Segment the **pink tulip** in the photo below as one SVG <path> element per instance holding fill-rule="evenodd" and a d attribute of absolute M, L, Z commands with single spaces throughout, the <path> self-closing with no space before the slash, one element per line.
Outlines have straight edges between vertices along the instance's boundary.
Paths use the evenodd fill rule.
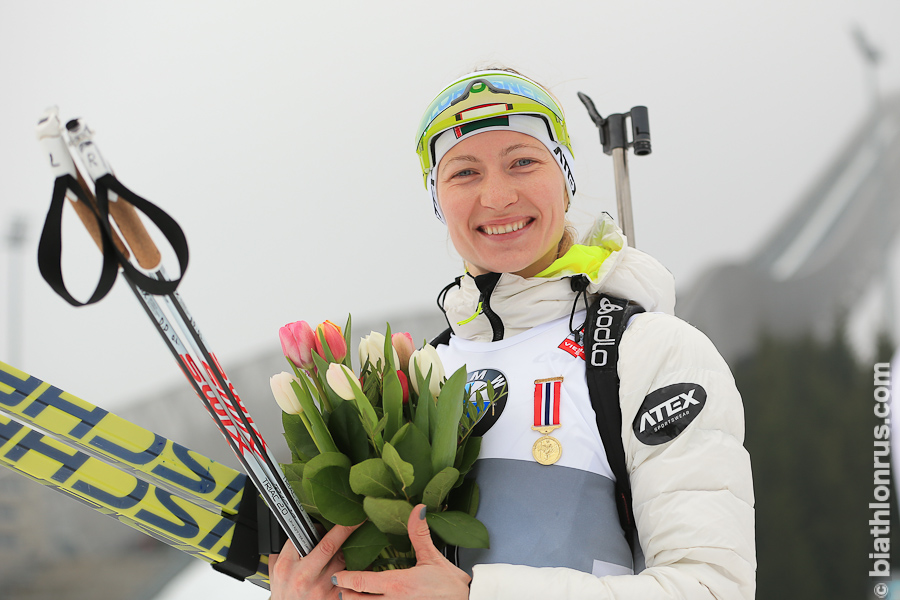
<path fill-rule="evenodd" d="M 316 346 L 315 334 L 309 324 L 303 320 L 280 327 L 279 335 L 284 355 L 298 368 L 309 371 L 315 368 L 311 353 Z"/>
<path fill-rule="evenodd" d="M 416 349 L 411 334 L 404 332 L 392 334 L 391 343 L 393 347 L 396 351 L 399 358 L 399 362 L 396 366 L 405 372 L 408 372 L 409 358 Z"/>
<path fill-rule="evenodd" d="M 320 334 L 324 339 L 336 362 L 340 363 L 345 357 L 347 353 L 347 347 L 340 327 L 327 320 L 316 327 L 315 344 L 315 348 L 318 354 L 324 358 L 325 354 L 320 338 Z"/>

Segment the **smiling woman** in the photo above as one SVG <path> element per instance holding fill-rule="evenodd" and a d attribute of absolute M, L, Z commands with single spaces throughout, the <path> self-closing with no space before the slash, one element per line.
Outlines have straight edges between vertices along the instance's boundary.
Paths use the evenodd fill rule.
<path fill-rule="evenodd" d="M 465 262 L 465 271 L 441 292 L 439 303 L 451 327 L 433 342 L 448 372 L 466 365 L 469 384 L 502 386 L 503 400 L 483 415 L 477 425 L 483 436 L 479 458 L 471 472 L 478 482 L 477 518 L 489 528 L 490 549 L 434 548 L 422 505 L 409 514 L 408 530 L 418 563 L 410 569 L 374 573 L 345 571 L 339 548 L 351 530 L 336 525 L 303 560 L 289 545 L 271 569 L 273 598 L 392 599 L 522 600 L 535 599 L 750 599 L 755 595 L 755 564 L 753 496 L 749 457 L 743 447 L 743 408 L 728 367 L 704 335 L 674 316 L 674 283 L 671 275 L 657 260 L 627 245 L 623 234 L 608 217 L 600 219 L 580 244 L 567 233 L 565 214 L 575 195 L 574 158 L 561 107 L 543 87 L 518 73 L 494 70 L 469 73 L 443 90 L 425 112 L 415 141 L 425 183 L 436 216 L 447 225 L 451 241 Z M 609 361 L 619 386 L 599 387 L 594 376 Z"/>
<path fill-rule="evenodd" d="M 438 170 L 437 193 L 453 244 L 466 263 L 469 272 L 474 275 L 489 273 L 513 273 L 521 277 L 531 277 L 548 267 L 558 256 L 565 226 L 565 213 L 568 203 L 562 173 L 547 148 L 528 135 L 514 131 L 490 131 L 467 139 L 452 147 L 442 158 Z"/>

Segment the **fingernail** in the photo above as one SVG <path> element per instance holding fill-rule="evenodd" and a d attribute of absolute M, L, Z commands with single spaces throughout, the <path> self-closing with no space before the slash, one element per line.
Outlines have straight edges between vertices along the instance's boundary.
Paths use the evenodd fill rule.
<path fill-rule="evenodd" d="M 426 516 L 427 508 L 426 506 L 423 506 L 420 512 L 419 517 L 420 520 L 424 520 Z"/>
<path fill-rule="evenodd" d="M 337 578 L 336 575 L 334 576 L 332 576 L 331 580 L 333 585 L 337 586 L 338 584 Z"/>

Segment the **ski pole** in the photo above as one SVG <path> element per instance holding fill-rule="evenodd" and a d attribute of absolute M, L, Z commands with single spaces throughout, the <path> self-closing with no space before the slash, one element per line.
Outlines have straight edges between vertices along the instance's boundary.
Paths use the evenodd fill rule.
<path fill-rule="evenodd" d="M 269 475 L 263 483 L 280 496 L 282 501 L 272 507 L 274 511 L 288 511 L 300 519 L 299 524 L 289 523 L 295 530 L 298 524 L 303 530 L 297 532 L 302 545 L 306 541 L 306 553 L 313 549 L 303 537 L 315 539 L 315 530 L 310 520 L 299 504 L 293 492 L 245 407 L 224 372 L 219 362 L 207 347 L 194 321 L 179 296 L 174 291 L 162 297 L 172 319 L 182 331 L 190 347 L 190 353 L 196 360 L 195 367 L 203 367 L 201 374 L 218 401 L 212 404 L 213 409 L 222 417 L 228 419 L 240 433 L 238 443 L 242 452 L 250 453 Z M 93 133 L 79 118 L 67 122 L 66 127 L 72 145 L 76 147 L 99 194 L 104 193 L 103 178 L 114 174 L 93 141 Z M 138 223 L 131 223 L 125 228 L 116 222 L 126 241 L 131 246 L 136 245 L 153 254 L 141 266 L 147 269 L 156 269 L 155 276 L 162 281 L 168 281 L 165 271 L 159 262 L 161 256 L 132 208 L 130 212 Z M 118 214 L 130 213 L 121 209 L 114 213 L 111 206 L 126 203 L 128 198 L 119 198 L 110 190 L 110 213 L 115 221 Z M 154 321 L 158 321 L 161 315 L 153 314 Z M 141 293 L 142 298 L 149 299 L 149 294 Z M 196 368 L 191 370 L 196 380 Z M 138 251 L 133 249 L 133 253 L 139 257 Z M 166 340 L 174 336 L 172 331 Z M 128 192 L 123 187 L 119 192 Z"/>
<path fill-rule="evenodd" d="M 222 390 L 229 390 L 229 384 L 214 384 L 209 363 L 218 366 L 209 356 L 206 361 L 194 360 L 181 342 L 153 297 L 134 283 L 127 270 L 123 274 L 142 306 L 149 315 L 190 382 L 242 464 L 272 508 L 277 519 L 302 554 L 308 553 L 317 537 L 315 531 L 271 457 L 255 453 L 256 448 L 265 447 L 252 424 L 248 427 L 249 417 L 243 414 L 246 410 L 236 399 L 231 400 L 244 411 L 236 410 L 222 396 Z M 83 159 L 95 181 L 107 175 L 102 193 L 107 194 L 106 188 L 115 189 L 119 195 L 130 192 L 115 180 L 90 140 L 82 140 L 79 144 Z M 152 267 L 154 262 L 158 263 L 158 252 L 148 235 L 146 240 L 137 240 L 132 249 L 140 247 L 144 265 Z M 140 236 L 147 233 L 137 218 L 137 225 L 129 224 L 119 230 L 131 236 Z M 87 199 L 94 200 L 81 178 L 82 189 L 76 191 Z M 125 205 L 124 201 L 117 198 L 109 204 Z M 253 430 L 256 439 L 251 439 L 247 429 Z M 54 149 L 68 151 L 64 144 Z M 71 158 L 69 168 L 77 173 Z M 207 372 L 201 371 L 198 363 L 204 366 Z M 54 137 L 45 135 L 41 141 Z M 45 119 L 40 123 L 49 128 Z"/>
<path fill-rule="evenodd" d="M 611 114 L 606 118 L 602 118 L 590 97 L 579 91 L 578 96 L 586 108 L 591 119 L 598 128 L 604 153 L 612 155 L 613 159 L 618 214 L 620 223 L 629 245 L 635 247 L 631 194 L 627 150 L 632 146 L 637 157 L 651 154 L 651 144 L 648 113 L 646 106 L 634 106 L 629 113 L 621 114 L 617 113 Z M 632 142 L 628 141 L 626 121 L 630 116 L 632 131 Z"/>

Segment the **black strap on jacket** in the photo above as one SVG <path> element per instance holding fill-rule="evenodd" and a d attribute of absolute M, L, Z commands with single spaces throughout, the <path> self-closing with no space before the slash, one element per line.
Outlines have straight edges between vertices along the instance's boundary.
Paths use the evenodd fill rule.
<path fill-rule="evenodd" d="M 633 533 L 635 525 L 632 509 L 631 487 L 626 465 L 624 448 L 622 440 L 622 414 L 619 399 L 619 379 L 617 369 L 620 342 L 630 318 L 645 310 L 635 303 L 601 293 L 590 307 L 586 316 L 584 346 L 587 384 L 599 431 L 611 469 L 616 478 L 615 490 L 617 506 L 620 522 L 629 544 L 633 544 Z"/>

